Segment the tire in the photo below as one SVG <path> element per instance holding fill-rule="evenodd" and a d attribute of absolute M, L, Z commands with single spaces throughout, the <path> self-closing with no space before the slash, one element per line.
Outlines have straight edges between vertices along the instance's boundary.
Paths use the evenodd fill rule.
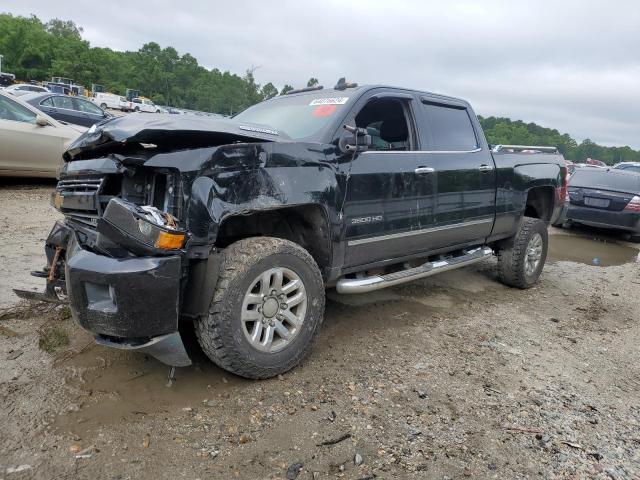
<path fill-rule="evenodd" d="M 99 106 L 104 110 L 108 109 L 107 108 L 107 104 L 105 103 L 103 103 Z"/>
<path fill-rule="evenodd" d="M 498 272 L 500 281 L 509 286 L 524 289 L 532 287 L 538 280 L 545 263 L 548 249 L 548 235 L 546 223 L 539 219 L 528 217 L 523 217 L 516 235 L 507 241 L 498 251 Z M 538 253 L 537 264 L 535 255 L 536 251 Z"/>
<path fill-rule="evenodd" d="M 140 108 L 139 107 L 135 107 L 134 111 L 136 112 L 140 112 Z"/>
<path fill-rule="evenodd" d="M 269 378 L 285 372 L 297 365 L 309 352 L 323 319 L 325 299 L 324 284 L 319 268 L 309 253 L 295 243 L 282 239 L 266 237 L 254 237 L 236 242 L 224 250 L 218 277 L 208 315 L 195 322 L 195 332 L 202 349 L 211 360 L 223 369 L 245 378 L 258 379 Z M 273 296 L 272 284 L 277 289 L 278 277 L 284 289 Z M 290 339 L 286 340 L 278 331 L 289 328 Z M 292 290 L 290 286 L 299 284 L 293 281 L 297 278 L 303 286 Z M 286 304 L 292 304 L 301 298 L 305 299 L 290 307 L 283 309 Z M 291 315 L 296 319 L 298 327 L 290 322 Z M 270 330 L 273 343 L 267 343 Z"/>
<path fill-rule="evenodd" d="M 635 243 L 640 243 L 640 234 L 631 234 L 629 238 L 629 241 Z"/>

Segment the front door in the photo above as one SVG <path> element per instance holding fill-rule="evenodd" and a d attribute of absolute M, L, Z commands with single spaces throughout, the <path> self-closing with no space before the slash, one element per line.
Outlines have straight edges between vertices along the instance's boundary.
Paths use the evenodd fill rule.
<path fill-rule="evenodd" d="M 346 225 L 346 247 L 345 266 L 349 267 L 398 258 L 426 249 L 425 238 L 415 233 L 433 222 L 433 202 L 435 191 L 435 178 L 431 173 L 434 169 L 428 165 L 419 147 L 411 105 L 412 99 L 377 96 L 370 98 L 351 120 L 356 126 L 365 128 L 372 137 L 372 144 L 368 151 L 357 155 L 353 161 L 343 168 L 350 169 L 344 208 L 344 221 Z"/>
<path fill-rule="evenodd" d="M 55 172 L 61 161 L 62 140 L 58 134 L 54 126 L 40 126 L 36 124 L 36 113 L 5 96 L 0 95 L 0 170 L 7 170 L 18 173 L 22 172 L 26 175 L 37 172 Z"/>

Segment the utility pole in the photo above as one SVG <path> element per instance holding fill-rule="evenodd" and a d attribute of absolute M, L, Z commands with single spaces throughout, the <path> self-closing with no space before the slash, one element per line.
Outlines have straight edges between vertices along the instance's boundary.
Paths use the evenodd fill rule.
<path fill-rule="evenodd" d="M 2 71 L 2 63 L 3 55 L 0 54 L 0 74 Z"/>

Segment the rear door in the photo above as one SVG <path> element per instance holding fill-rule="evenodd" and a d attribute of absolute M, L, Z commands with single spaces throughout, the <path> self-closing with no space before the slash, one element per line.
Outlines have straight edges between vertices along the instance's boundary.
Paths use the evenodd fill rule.
<path fill-rule="evenodd" d="M 346 167 L 349 173 L 344 210 L 344 220 L 346 224 L 346 250 L 345 263 L 347 267 L 400 258 L 429 249 L 428 240 L 421 230 L 433 224 L 433 202 L 435 193 L 434 168 L 429 166 L 420 149 L 420 143 L 417 133 L 414 109 L 415 99 L 412 95 L 388 91 L 375 91 L 360 99 L 351 118 L 346 119 L 346 123 L 367 129 L 374 142 L 369 150 L 356 156 Z"/>
<path fill-rule="evenodd" d="M 426 154 L 430 164 L 435 164 L 436 171 L 437 195 L 435 203 L 435 224 L 431 235 L 432 248 L 443 248 L 483 242 L 491 233 L 495 216 L 496 174 L 494 161 L 490 151 L 481 141 L 480 133 L 475 127 L 475 115 L 467 104 L 456 100 L 437 97 L 423 96 L 420 103 L 421 114 L 427 127 L 424 131 L 428 148 Z"/>
<path fill-rule="evenodd" d="M 51 116 L 59 120 L 74 124 L 80 124 L 81 117 L 80 112 L 76 111 L 72 96 L 60 95 L 52 97 L 53 107 Z"/>

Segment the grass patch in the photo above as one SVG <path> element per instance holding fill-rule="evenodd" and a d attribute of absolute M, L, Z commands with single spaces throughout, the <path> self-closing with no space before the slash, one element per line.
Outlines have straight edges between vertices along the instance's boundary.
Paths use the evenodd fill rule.
<path fill-rule="evenodd" d="M 61 348 L 69 345 L 70 341 L 67 331 L 62 327 L 53 325 L 55 326 L 46 327 L 39 331 L 40 338 L 39 339 L 39 345 L 40 349 L 50 354 L 51 354 Z"/>

